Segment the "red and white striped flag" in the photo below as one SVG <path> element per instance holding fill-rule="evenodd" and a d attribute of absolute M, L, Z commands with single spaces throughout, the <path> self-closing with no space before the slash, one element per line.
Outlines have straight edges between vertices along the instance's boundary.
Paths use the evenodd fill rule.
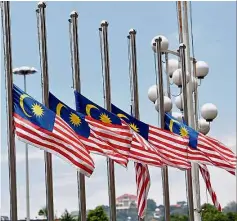
<path fill-rule="evenodd" d="M 134 163 L 136 174 L 137 195 L 137 197 L 138 217 L 143 218 L 145 217 L 145 213 L 147 206 L 148 193 L 150 188 L 150 177 L 148 167 L 147 165 L 143 165 L 139 163 Z"/>
<path fill-rule="evenodd" d="M 206 186 L 207 189 L 212 199 L 212 201 L 214 205 L 217 209 L 217 210 L 222 211 L 221 205 L 220 204 L 217 199 L 217 196 L 215 192 L 212 187 L 211 183 L 210 174 L 208 169 L 206 165 L 202 164 L 199 164 L 199 169 L 205 182 Z"/>
<path fill-rule="evenodd" d="M 91 153 L 99 154 L 108 157 L 112 159 L 117 163 L 125 167 L 127 166 L 128 161 L 128 157 L 126 157 L 118 152 L 116 148 L 114 148 L 110 145 L 102 140 L 96 134 L 90 127 L 88 123 L 87 123 L 85 119 L 85 115 L 79 113 L 72 109 L 53 95 L 52 93 L 49 93 L 49 108 L 60 117 L 67 123 L 69 128 L 65 128 L 67 129 L 71 129 L 70 128 L 77 134 L 77 136 L 80 140 Z"/>
<path fill-rule="evenodd" d="M 67 162 L 74 166 L 82 173 L 89 177 L 93 173 L 94 167 L 94 163 L 91 157 L 89 152 L 77 137 L 74 131 L 70 129 L 68 125 L 60 118 L 54 113 L 43 105 L 32 98 L 27 94 L 14 85 L 13 88 L 14 117 L 14 121 L 15 131 L 18 138 L 25 142 L 58 156 Z"/>
<path fill-rule="evenodd" d="M 236 157 L 232 151 L 216 140 L 199 133 L 190 127 L 183 123 L 178 121 L 169 114 L 165 113 L 165 128 L 170 131 L 179 135 L 185 137 L 189 139 L 189 147 L 186 152 L 186 156 L 181 154 L 180 157 L 185 157 L 189 160 L 195 162 L 204 164 L 213 165 L 217 167 L 222 168 L 226 170 L 232 174 L 235 174 L 236 162 Z"/>

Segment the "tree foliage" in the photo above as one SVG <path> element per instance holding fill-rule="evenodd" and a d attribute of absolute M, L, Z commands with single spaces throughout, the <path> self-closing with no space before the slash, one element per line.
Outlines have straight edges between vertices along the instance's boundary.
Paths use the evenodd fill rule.
<path fill-rule="evenodd" d="M 237 221 L 236 216 L 233 212 L 233 214 L 228 214 L 228 215 L 224 213 L 219 211 L 212 205 L 208 204 L 204 204 L 202 207 L 202 220 L 205 221 Z"/>
<path fill-rule="evenodd" d="M 147 202 L 147 210 L 149 211 L 153 211 L 154 212 L 157 207 L 156 202 L 152 199 L 148 199 Z"/>
<path fill-rule="evenodd" d="M 38 212 L 39 217 L 40 216 L 44 216 L 42 217 L 47 218 L 47 210 L 46 206 L 42 207 Z"/>
<path fill-rule="evenodd" d="M 97 206 L 94 210 L 90 210 L 87 216 L 87 221 L 109 221 L 109 220 L 106 213 L 105 212 L 102 206 Z"/>
<path fill-rule="evenodd" d="M 184 215 L 179 215 L 175 214 L 177 215 L 171 215 L 171 221 L 188 221 L 188 216 Z"/>
<path fill-rule="evenodd" d="M 73 217 L 71 215 L 66 209 L 65 211 L 62 215 L 60 219 L 62 221 L 74 221 Z"/>

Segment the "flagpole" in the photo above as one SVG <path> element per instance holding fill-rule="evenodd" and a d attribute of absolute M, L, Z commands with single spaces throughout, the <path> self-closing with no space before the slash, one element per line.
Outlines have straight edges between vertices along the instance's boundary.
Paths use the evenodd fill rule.
<path fill-rule="evenodd" d="M 131 51 L 132 72 L 132 75 L 130 76 L 132 79 L 133 94 L 131 94 L 133 102 L 132 105 L 132 113 L 135 118 L 139 120 L 140 116 L 139 111 L 139 101 L 138 84 L 137 67 L 137 63 L 136 44 L 136 31 L 135 29 L 131 29 L 129 32 L 129 36 L 128 37 L 130 42 L 130 46 L 129 50 Z M 139 221 L 144 221 L 144 219 L 140 217 L 138 217 Z"/>
<path fill-rule="evenodd" d="M 108 39 L 108 25 L 109 25 L 107 21 L 102 21 L 101 24 L 101 28 L 103 45 L 104 63 L 104 68 L 105 74 L 104 78 L 105 84 L 105 105 L 107 110 L 111 112 L 111 94 L 110 77 L 109 58 Z M 116 221 L 116 202 L 115 183 L 114 165 L 114 161 L 107 157 L 108 182 L 109 192 L 110 217 L 110 221 Z"/>
<path fill-rule="evenodd" d="M 185 52 L 185 48 L 186 48 L 184 44 L 180 44 L 179 50 L 180 54 L 182 71 L 182 90 L 183 100 L 183 104 L 184 120 L 187 125 L 189 125 L 188 111 L 187 98 L 187 86 L 186 81 L 187 83 L 186 76 L 186 71 Z M 187 172 L 187 176 L 188 194 L 188 199 L 189 215 L 190 221 L 194 221 L 194 216 L 193 197 L 193 193 L 192 182 L 192 178 L 191 169 L 188 169 Z"/>
<path fill-rule="evenodd" d="M 49 107 L 48 94 L 49 96 L 49 87 L 48 70 L 47 49 L 46 25 L 45 16 L 45 11 L 46 5 L 43 1 L 38 3 L 38 8 L 37 12 L 39 13 L 40 25 L 40 39 L 41 53 L 40 53 L 42 64 L 41 68 L 42 74 L 42 96 L 43 104 L 47 107 Z M 54 220 L 53 189 L 52 161 L 52 157 L 50 153 L 46 152 L 45 151 L 45 156 L 46 188 L 46 195 L 47 215 L 47 219 L 48 221 L 52 221 Z"/>
<path fill-rule="evenodd" d="M 161 45 L 162 37 L 161 39 L 160 37 L 155 39 L 156 52 L 157 56 L 157 60 L 158 68 L 157 73 L 159 81 L 159 85 L 158 89 L 159 93 L 159 101 L 160 121 L 160 128 L 163 129 L 164 129 L 165 125 L 164 119 L 165 115 L 164 108 L 164 101 L 163 86 L 163 82 L 162 63 L 161 50 Z M 169 190 L 168 170 L 168 168 L 169 167 L 165 166 L 160 170 L 162 171 L 163 191 L 163 197 L 165 209 L 165 219 L 166 221 L 170 221 L 170 209 Z"/>
<path fill-rule="evenodd" d="M 72 25 L 72 29 L 70 31 L 72 30 L 72 39 L 69 40 L 73 43 L 72 49 L 73 47 L 73 53 L 71 54 L 73 62 L 73 87 L 76 91 L 80 93 L 81 92 L 80 73 L 79 54 L 78 34 L 78 14 L 76 11 L 72 11 L 70 15 L 70 21 Z M 78 195 L 79 207 L 79 212 L 81 220 L 82 221 L 86 221 L 86 202 L 85 177 L 83 173 L 77 172 Z"/>
<path fill-rule="evenodd" d="M 5 68 L 6 82 L 7 110 L 7 117 L 8 149 L 8 153 L 9 173 L 9 177 L 10 199 L 10 217 L 11 221 L 17 221 L 17 194 L 16 171 L 16 165 L 15 142 L 15 135 L 13 117 L 13 96 L 12 91 L 13 87 L 12 66 L 12 61 L 11 38 L 11 34 L 10 11 L 10 2 L 5 0 L 2 4 L 3 19 L 2 22 L 3 26 L 4 40 L 3 45 L 4 43 Z"/>
<path fill-rule="evenodd" d="M 201 221 L 201 217 L 199 212 L 201 208 L 200 196 L 200 192 L 199 171 L 199 167 L 197 163 L 192 163 L 192 167 L 191 172 L 192 176 L 192 180 L 191 180 L 193 188 L 193 199 L 194 203 L 193 207 L 194 211 L 194 220 L 197 221 Z M 190 51 L 189 38 L 188 17 L 188 9 L 187 2 L 183 2 L 183 43 L 184 43 L 186 47 L 185 54 L 185 59 L 187 67 L 187 70 L 191 76 L 191 69 Z M 187 96 L 188 114 L 189 126 L 190 126 L 197 131 L 199 125 L 195 124 L 194 114 L 193 101 L 192 86 L 192 82 L 190 79 L 190 81 L 187 85 Z"/>
<path fill-rule="evenodd" d="M 26 166 L 25 170 L 26 174 L 26 220 L 29 221 L 30 221 L 30 198 L 29 181 L 29 167 L 28 150 L 28 145 L 29 144 L 25 143 L 25 158 Z M 26 93 L 27 91 L 26 76 L 33 74 L 34 74 L 38 71 L 35 68 L 31 67 L 24 66 L 19 68 L 14 68 L 13 70 L 13 74 L 21 76 L 23 76 L 24 80 L 24 92 Z"/>

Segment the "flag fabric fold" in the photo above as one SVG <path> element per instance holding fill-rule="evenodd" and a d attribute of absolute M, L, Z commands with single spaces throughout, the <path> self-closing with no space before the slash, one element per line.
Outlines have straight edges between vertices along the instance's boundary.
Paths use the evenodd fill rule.
<path fill-rule="evenodd" d="M 148 166 L 140 163 L 136 163 L 136 162 L 134 163 L 135 169 L 136 177 L 137 195 L 138 215 L 140 218 L 144 218 L 147 206 L 148 193 L 150 188 L 150 176 Z"/>
<path fill-rule="evenodd" d="M 220 204 L 218 200 L 217 201 L 217 196 L 213 188 L 212 187 L 210 176 L 209 170 L 208 170 L 207 166 L 203 164 L 199 164 L 199 169 L 201 173 L 203 178 L 206 185 L 207 191 L 208 189 L 209 194 L 211 197 L 213 204 L 216 208 L 218 211 L 222 211 L 221 205 Z"/>
<path fill-rule="evenodd" d="M 52 93 L 49 93 L 49 108 L 66 122 L 77 135 L 77 136 L 80 140 L 91 153 L 99 154 L 105 156 L 106 156 L 112 159 L 117 163 L 125 167 L 126 167 L 128 162 L 128 158 L 119 153 L 117 150 L 99 138 L 101 137 L 96 134 L 98 130 L 104 132 L 98 127 L 100 126 L 96 127 L 97 131 L 95 132 L 93 130 L 88 123 L 85 119 L 85 115 L 82 114 L 72 109 L 53 95 Z M 99 125 L 99 122 L 94 121 L 94 123 Z M 90 120 L 93 121 L 93 119 Z"/>
<path fill-rule="evenodd" d="M 188 141 L 187 139 L 184 139 L 179 136 L 172 133 L 144 123 L 144 122 L 138 120 L 120 109 L 112 104 L 112 112 L 125 121 L 134 131 L 134 138 L 132 143 L 132 147 L 133 147 L 135 151 L 142 149 L 148 155 L 146 156 L 155 162 L 158 163 L 162 166 L 166 165 L 181 169 L 187 169 L 191 167 L 190 162 L 185 158 L 180 157 L 178 154 L 177 148 L 180 148 L 185 154 L 187 149 Z M 149 165 L 155 166 L 154 164 L 150 163 L 148 159 L 146 163 Z"/>
<path fill-rule="evenodd" d="M 14 116 L 14 121 L 15 131 L 18 138 L 24 142 L 32 145 L 55 155 L 63 159 L 63 160 L 76 167 L 80 172 L 89 177 L 93 172 L 94 168 L 94 164 L 93 160 L 90 155 L 90 153 L 77 137 L 74 131 L 69 127 L 67 123 L 46 107 L 34 99 L 24 92 L 19 88 L 13 84 L 13 94 Z"/>
<path fill-rule="evenodd" d="M 236 162 L 236 157 L 234 153 L 230 149 L 226 147 L 218 141 L 214 139 L 199 133 L 190 127 L 183 123 L 178 121 L 173 117 L 167 113 L 165 115 L 165 128 L 173 133 L 178 134 L 182 137 L 187 137 L 189 140 L 189 147 L 186 154 L 187 159 L 194 162 L 211 165 L 224 169 L 232 174 L 235 174 Z"/>
<path fill-rule="evenodd" d="M 107 143 L 113 147 L 121 154 L 127 157 L 129 156 L 131 144 L 133 137 L 132 131 L 128 125 L 122 123 L 120 119 L 115 115 L 96 104 L 91 101 L 76 91 L 75 90 L 75 95 L 76 105 L 77 111 L 85 115 L 86 115 L 85 119 L 89 124 L 92 129 L 103 141 Z"/>

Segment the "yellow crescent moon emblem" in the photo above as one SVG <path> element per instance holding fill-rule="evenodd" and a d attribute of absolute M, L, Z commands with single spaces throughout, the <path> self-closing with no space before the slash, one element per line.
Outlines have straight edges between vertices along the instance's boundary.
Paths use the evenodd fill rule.
<path fill-rule="evenodd" d="M 58 103 L 56 109 L 56 113 L 60 118 L 60 113 L 62 108 L 65 107 L 62 103 Z"/>
<path fill-rule="evenodd" d="M 170 121 L 169 128 L 172 133 L 173 131 L 173 124 L 176 123 L 179 125 L 179 122 L 177 120 L 171 119 Z"/>
<path fill-rule="evenodd" d="M 128 119 L 128 117 L 127 117 L 123 114 L 118 114 L 116 115 L 120 118 L 124 118 Z"/>
<path fill-rule="evenodd" d="M 31 115 L 27 114 L 27 113 L 24 108 L 24 100 L 26 97 L 30 97 L 29 98 L 31 97 L 26 94 L 22 94 L 20 97 L 20 106 L 22 110 L 27 117 L 33 117 Z"/>
<path fill-rule="evenodd" d="M 89 105 L 86 105 L 86 114 L 91 117 L 90 113 L 92 108 L 99 109 L 97 107 L 91 104 L 87 104 Z"/>

